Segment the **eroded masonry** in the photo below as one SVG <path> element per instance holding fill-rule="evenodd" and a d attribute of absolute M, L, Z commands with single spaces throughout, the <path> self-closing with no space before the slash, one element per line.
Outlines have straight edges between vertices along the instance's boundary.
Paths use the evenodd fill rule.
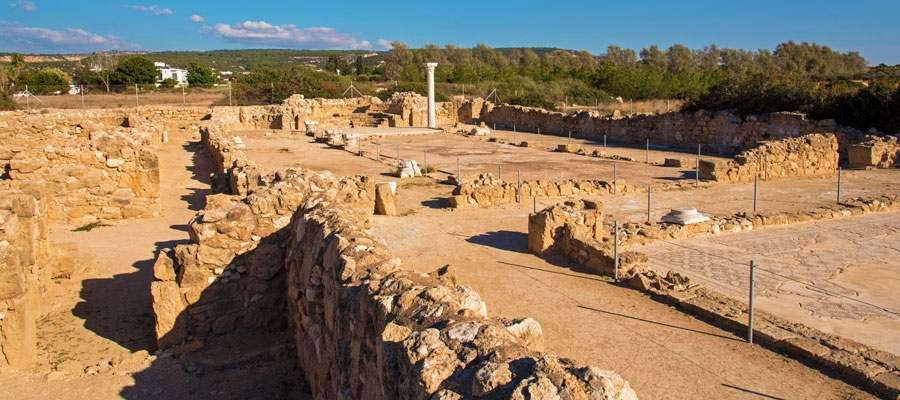
<path fill-rule="evenodd" d="M 35 320 L 41 316 L 37 300 L 54 275 L 73 273 L 55 259 L 46 239 L 47 223 L 60 222 L 79 225 L 103 220 L 156 217 L 159 212 L 159 166 L 155 147 L 176 129 L 198 131 L 215 162 L 214 193 L 189 225 L 190 243 L 161 251 L 156 261 L 151 288 L 159 348 L 173 348 L 203 338 L 247 328 L 286 329 L 293 333 L 300 367 L 315 398 L 451 398 L 493 396 L 520 398 L 636 398 L 634 391 L 617 373 L 544 354 L 544 337 L 539 322 L 531 318 L 499 319 L 490 317 L 480 295 L 456 277 L 452 266 L 423 275 L 407 267 L 417 260 L 400 260 L 371 231 L 375 213 L 392 215 L 393 191 L 370 176 L 336 176 L 328 172 L 297 169 L 269 170 L 244 155 L 242 141 L 229 133 L 239 129 L 269 129 L 292 135 L 312 135 L 354 153 L 359 138 L 341 131 L 353 127 L 404 127 L 430 125 L 426 98 L 398 93 L 386 103 L 370 97 L 339 100 L 292 98 L 277 106 L 194 108 L 141 108 L 121 110 L 10 112 L 0 114 L 0 163 L 5 170 L 0 186 L 0 362 L 18 368 L 35 362 Z M 900 151 L 896 137 L 838 126 L 834 121 L 809 121 L 803 115 L 786 113 L 743 117 L 704 113 L 608 118 L 592 112 L 565 114 L 486 102 L 479 99 L 436 104 L 434 124 L 451 127 L 470 125 L 514 127 L 520 130 L 642 144 L 648 140 L 675 148 L 702 145 L 734 157 L 729 161 L 703 161 L 698 168 L 704 184 L 750 181 L 764 173 L 774 178 L 833 175 L 840 164 L 858 168 L 884 168 L 896 165 Z M 602 203 L 578 201 L 579 196 L 641 191 L 641 187 L 586 180 L 506 182 L 486 176 L 453 176 L 457 188 L 448 195 L 448 207 L 484 207 L 541 197 L 575 197 L 574 201 L 530 215 L 528 245 L 536 254 L 561 253 L 599 273 L 619 276 L 638 289 L 667 297 L 681 307 L 734 326 L 745 323 L 741 305 L 691 284 L 676 272 L 662 277 L 645 268 L 646 255 L 623 250 L 616 261 Z M 900 393 L 900 366 L 894 356 L 769 317 L 759 329 L 770 345 L 832 368 L 879 393 Z M 624 225 L 619 245 L 813 219 L 900 208 L 896 198 L 850 200 L 841 207 L 814 215 L 733 215 L 694 225 Z M 679 190 L 685 183 L 671 183 L 661 189 Z"/>

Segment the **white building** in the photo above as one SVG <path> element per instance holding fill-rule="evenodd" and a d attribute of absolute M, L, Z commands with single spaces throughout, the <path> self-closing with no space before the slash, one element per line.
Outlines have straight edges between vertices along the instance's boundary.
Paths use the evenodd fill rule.
<path fill-rule="evenodd" d="M 154 62 L 154 65 L 157 69 L 159 73 L 158 79 L 158 83 L 170 78 L 178 82 L 178 85 L 188 85 L 187 74 L 187 70 L 185 69 L 173 68 L 166 64 L 161 62 Z"/>

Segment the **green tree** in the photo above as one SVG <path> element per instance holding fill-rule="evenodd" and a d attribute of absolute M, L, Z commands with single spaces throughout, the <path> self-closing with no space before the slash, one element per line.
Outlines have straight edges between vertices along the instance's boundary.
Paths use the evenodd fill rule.
<path fill-rule="evenodd" d="M 111 81 L 115 83 L 126 84 L 151 84 L 156 82 L 158 76 L 158 72 L 151 60 L 138 56 L 123 59 L 119 61 L 115 70 L 115 74 L 111 77 Z"/>
<path fill-rule="evenodd" d="M 25 65 L 24 55 L 21 53 L 12 53 L 10 56 L 10 64 L 5 70 L 5 79 L 6 87 L 10 88 L 14 86 L 19 80 L 21 72 Z"/>
<path fill-rule="evenodd" d="M 344 58 L 337 54 L 331 54 L 328 59 L 325 65 L 325 71 L 336 74 L 342 73 L 346 75 L 351 73 L 351 68 L 348 62 Z"/>
<path fill-rule="evenodd" d="M 368 72 L 366 68 L 365 62 L 365 58 L 361 55 L 356 56 L 356 74 L 359 75 L 363 75 L 367 73 Z"/>
<path fill-rule="evenodd" d="M 27 71 L 23 73 L 19 83 L 28 86 L 29 91 L 38 94 L 52 94 L 67 93 L 69 89 L 68 81 L 68 74 L 56 68 L 47 68 L 37 71 Z"/>
<path fill-rule="evenodd" d="M 213 70 L 202 63 L 195 62 L 191 62 L 187 70 L 187 78 L 190 85 L 207 88 L 213 87 L 217 80 L 217 79 Z"/>
<path fill-rule="evenodd" d="M 21 71 L 25 64 L 24 55 L 21 53 L 12 53 L 10 56 L 10 65 L 18 71 Z"/>

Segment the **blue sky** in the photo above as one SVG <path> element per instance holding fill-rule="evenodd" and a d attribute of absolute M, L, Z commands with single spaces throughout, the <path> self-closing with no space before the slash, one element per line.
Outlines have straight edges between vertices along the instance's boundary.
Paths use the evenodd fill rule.
<path fill-rule="evenodd" d="M 771 49 L 784 41 L 814 42 L 842 52 L 857 51 L 871 64 L 900 64 L 900 0 L 815 1 L 709 1 L 705 0 L 659 1 L 547 1 L 394 0 L 390 1 L 322 0 L 205 1 L 7 0 L 0 8 L 0 52 L 20 52 L 33 54 L 80 53 L 108 50 L 205 50 L 254 48 L 333 49 L 358 49 L 387 50 L 395 39 L 415 48 L 430 44 L 470 48 L 482 43 L 490 47 L 556 47 L 602 54 L 610 44 L 637 50 L 655 44 L 664 49 L 678 42 L 694 49 L 713 44 L 723 47 L 752 50 Z"/>

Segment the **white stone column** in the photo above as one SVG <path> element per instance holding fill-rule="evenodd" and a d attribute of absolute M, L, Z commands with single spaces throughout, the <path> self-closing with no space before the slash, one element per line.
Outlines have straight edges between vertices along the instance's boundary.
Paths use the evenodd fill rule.
<path fill-rule="evenodd" d="M 427 70 L 428 98 L 428 128 L 436 128 L 435 113 L 434 86 L 434 71 L 438 63 L 424 63 Z"/>

